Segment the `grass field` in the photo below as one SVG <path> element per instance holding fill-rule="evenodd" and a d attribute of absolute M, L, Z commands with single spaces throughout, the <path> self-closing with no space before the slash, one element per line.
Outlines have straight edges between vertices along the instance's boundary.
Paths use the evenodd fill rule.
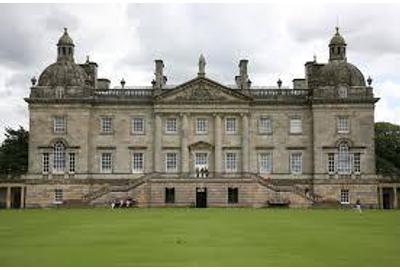
<path fill-rule="evenodd" d="M 350 210 L 315 210 L 221 209 L 75 209 L 49 209 L 47 210 L 8 210 L 0 211 L 0 266 L 400 266 L 400 211 L 366 211 L 361 214 Z"/>

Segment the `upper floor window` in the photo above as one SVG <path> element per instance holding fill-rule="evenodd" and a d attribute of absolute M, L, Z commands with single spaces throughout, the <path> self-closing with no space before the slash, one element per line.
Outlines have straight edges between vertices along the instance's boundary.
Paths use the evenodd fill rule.
<path fill-rule="evenodd" d="M 196 134 L 205 134 L 207 133 L 207 129 L 208 123 L 207 119 L 203 118 L 199 118 L 197 119 L 196 120 Z"/>
<path fill-rule="evenodd" d="M 228 172 L 236 172 L 237 170 L 237 153 L 231 152 L 225 154 L 225 171 Z"/>
<path fill-rule="evenodd" d="M 112 124 L 112 117 L 108 116 L 106 116 L 101 118 L 101 132 L 104 133 L 112 133 L 113 129 Z"/>
<path fill-rule="evenodd" d="M 271 173 L 272 171 L 272 154 L 270 153 L 260 153 L 259 156 L 259 169 L 260 173 Z"/>
<path fill-rule="evenodd" d="M 65 147 L 63 143 L 62 142 L 58 142 L 54 144 L 53 151 L 53 171 L 56 173 L 61 173 L 65 171 L 66 159 Z"/>
<path fill-rule="evenodd" d="M 165 124 L 165 132 L 170 134 L 177 133 L 177 119 L 175 118 L 167 118 Z"/>
<path fill-rule="evenodd" d="M 292 117 L 290 120 L 290 133 L 293 134 L 301 134 L 302 132 L 302 119 L 298 117 Z"/>
<path fill-rule="evenodd" d="M 145 129 L 144 126 L 144 119 L 141 117 L 136 117 L 132 119 L 132 133 L 135 134 L 144 134 Z"/>
<path fill-rule="evenodd" d="M 53 127 L 54 133 L 64 133 L 66 131 L 65 124 L 65 117 L 61 116 L 55 116 L 53 119 Z"/>
<path fill-rule="evenodd" d="M 295 153 L 291 153 L 290 156 L 290 170 L 292 174 L 300 174 L 302 173 L 303 163 L 302 157 L 302 153 L 297 152 Z"/>
<path fill-rule="evenodd" d="M 135 173 L 143 173 L 144 169 L 144 154 L 140 152 L 136 152 L 132 154 L 132 172 Z"/>
<path fill-rule="evenodd" d="M 226 118 L 225 123 L 225 130 L 227 134 L 232 134 L 236 133 L 237 129 L 236 122 L 236 118 L 232 117 L 228 117 L 230 118 Z"/>
<path fill-rule="evenodd" d="M 105 153 L 101 153 L 101 159 L 100 164 L 102 174 L 103 173 L 111 173 L 112 171 L 112 153 L 108 152 L 103 152 Z"/>
<path fill-rule="evenodd" d="M 259 133 L 264 134 L 268 134 L 272 133 L 272 129 L 271 120 L 269 117 L 261 117 L 259 120 Z"/>
<path fill-rule="evenodd" d="M 349 147 L 346 143 L 342 143 L 339 145 L 338 154 L 338 163 L 337 167 L 339 175 L 340 174 L 350 174 L 352 169 L 351 162 L 351 156 L 349 151 Z"/>
<path fill-rule="evenodd" d="M 177 153 L 171 152 L 170 153 L 166 153 L 165 160 L 166 172 L 177 172 L 178 168 Z"/>
<path fill-rule="evenodd" d="M 349 120 L 348 116 L 339 116 L 337 119 L 337 127 L 338 133 L 349 133 L 350 130 L 349 125 Z"/>

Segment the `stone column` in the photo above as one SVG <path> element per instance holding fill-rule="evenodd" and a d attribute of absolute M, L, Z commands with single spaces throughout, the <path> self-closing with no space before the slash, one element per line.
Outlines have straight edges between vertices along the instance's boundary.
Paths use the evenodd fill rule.
<path fill-rule="evenodd" d="M 242 114 L 242 172 L 249 172 L 249 124 L 248 115 L 246 114 Z"/>
<path fill-rule="evenodd" d="M 153 164 L 154 172 L 162 172 L 162 158 L 161 160 L 162 153 L 162 124 L 161 115 L 157 113 L 158 114 L 155 114 L 154 136 L 153 159 Z"/>
<path fill-rule="evenodd" d="M 382 209 L 383 209 L 383 189 L 381 185 L 379 188 L 379 208 Z"/>
<path fill-rule="evenodd" d="M 11 187 L 9 186 L 7 187 L 6 200 L 6 208 L 11 208 Z"/>
<path fill-rule="evenodd" d="M 25 194 L 26 188 L 22 186 L 21 189 L 21 195 L 20 208 L 25 208 L 24 202 L 25 200 Z"/>
<path fill-rule="evenodd" d="M 214 170 L 216 174 L 218 174 L 222 173 L 222 159 L 223 161 L 222 152 L 222 137 L 221 135 L 222 131 L 221 116 L 218 114 L 214 114 L 214 165 Z"/>
<path fill-rule="evenodd" d="M 188 144 L 189 134 L 188 115 L 186 114 L 181 114 L 182 125 L 181 132 L 181 172 L 185 174 L 189 173 L 189 155 Z"/>
<path fill-rule="evenodd" d="M 393 206 L 395 210 L 396 209 L 398 208 L 398 199 L 397 188 L 396 186 L 392 189 L 394 189 L 394 202 Z"/>

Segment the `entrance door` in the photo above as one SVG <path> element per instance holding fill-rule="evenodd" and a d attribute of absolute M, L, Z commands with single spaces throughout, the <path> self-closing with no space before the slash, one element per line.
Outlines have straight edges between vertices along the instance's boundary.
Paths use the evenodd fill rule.
<path fill-rule="evenodd" d="M 207 206 L 207 189 L 205 188 L 196 188 L 196 208 L 206 208 Z"/>
<path fill-rule="evenodd" d="M 393 208 L 393 204 L 394 192 L 392 188 L 383 188 L 382 192 L 383 198 L 382 196 L 383 205 L 383 209 L 391 209 Z"/>
<path fill-rule="evenodd" d="M 12 187 L 11 190 L 11 208 L 21 208 L 21 187 Z"/>

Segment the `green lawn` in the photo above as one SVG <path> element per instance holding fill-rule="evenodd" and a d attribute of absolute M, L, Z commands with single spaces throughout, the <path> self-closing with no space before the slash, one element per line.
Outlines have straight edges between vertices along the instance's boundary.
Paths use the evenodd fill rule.
<path fill-rule="evenodd" d="M 108 209 L 49 209 L 45 210 L 0 210 L 0 266 L 400 266 L 400 211 L 365 211 L 361 214 L 351 210 L 219 209 Z"/>

